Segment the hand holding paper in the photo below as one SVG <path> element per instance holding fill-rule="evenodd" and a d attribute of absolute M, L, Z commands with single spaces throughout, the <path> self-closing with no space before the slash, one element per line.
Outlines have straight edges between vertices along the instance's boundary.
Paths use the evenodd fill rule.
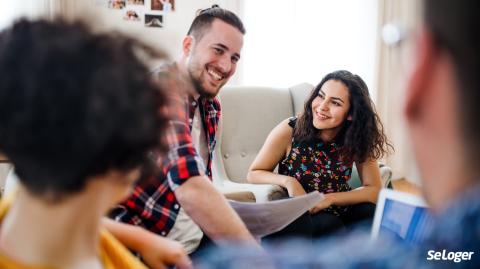
<path fill-rule="evenodd" d="M 324 198 L 324 195 L 316 191 L 305 195 L 262 203 L 252 203 L 238 202 L 229 200 L 230 204 L 240 217 L 254 237 L 259 238 L 278 231 L 284 228 L 318 203 Z"/>

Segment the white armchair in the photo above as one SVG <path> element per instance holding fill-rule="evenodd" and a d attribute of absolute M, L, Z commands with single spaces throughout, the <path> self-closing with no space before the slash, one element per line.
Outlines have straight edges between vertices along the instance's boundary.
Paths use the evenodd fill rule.
<path fill-rule="evenodd" d="M 246 87 L 227 87 L 221 91 L 220 98 L 222 105 L 222 116 L 217 137 L 217 143 L 213 159 L 213 182 L 222 192 L 249 191 L 255 195 L 255 200 L 260 202 L 277 199 L 287 194 L 280 186 L 271 185 L 248 184 L 246 180 L 247 171 L 271 130 L 284 119 L 295 115 L 302 111 L 304 101 L 312 89 L 312 85 L 304 83 L 290 88 Z"/>

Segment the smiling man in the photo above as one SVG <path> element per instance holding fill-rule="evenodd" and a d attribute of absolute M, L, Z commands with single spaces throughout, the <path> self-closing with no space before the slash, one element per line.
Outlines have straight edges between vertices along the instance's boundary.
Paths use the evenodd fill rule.
<path fill-rule="evenodd" d="M 234 240 L 255 242 L 243 223 L 221 194 L 216 190 L 211 182 L 211 173 L 212 153 L 216 143 L 215 136 L 220 118 L 220 104 L 216 97 L 220 90 L 228 81 L 235 72 L 243 44 L 244 27 L 239 18 L 231 12 L 216 6 L 200 12 L 193 22 L 182 44 L 182 55 L 174 68 L 161 68 L 154 75 L 161 77 L 185 77 L 186 83 L 179 79 L 169 88 L 182 88 L 178 97 L 176 91 L 172 90 L 172 100 L 170 130 L 166 137 L 170 146 L 170 150 L 167 156 L 158 156 L 156 161 L 159 174 L 136 186 L 133 195 L 112 211 L 111 216 L 118 221 L 141 226 L 153 232 L 181 242 L 189 254 L 196 250 L 201 242 L 226 240 Z"/>
<path fill-rule="evenodd" d="M 210 24 L 209 29 L 196 29 L 192 26 L 187 37 L 183 40 L 183 54 L 179 66 L 182 72 L 187 72 L 195 87 L 197 95 L 208 98 L 214 98 L 235 72 L 237 63 L 240 58 L 240 52 L 243 45 L 243 35 L 244 31 L 243 27 L 239 28 L 220 19 L 214 19 Z"/>

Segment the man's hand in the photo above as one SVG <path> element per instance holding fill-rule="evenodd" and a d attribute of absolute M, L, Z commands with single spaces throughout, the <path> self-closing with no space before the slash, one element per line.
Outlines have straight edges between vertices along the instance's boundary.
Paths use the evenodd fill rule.
<path fill-rule="evenodd" d="M 153 234 L 152 233 L 152 238 L 142 244 L 139 250 L 138 250 L 145 263 L 152 269 L 166 269 L 168 265 L 174 265 L 180 269 L 187 269 L 192 268 L 192 263 L 190 259 L 186 253 L 182 245 L 178 242 Z"/>
<path fill-rule="evenodd" d="M 312 214 L 313 214 L 317 213 L 322 210 L 327 208 L 334 204 L 333 196 L 330 194 L 325 194 L 324 197 L 324 199 L 322 200 L 308 211 Z"/>
<path fill-rule="evenodd" d="M 288 177 L 285 181 L 283 185 L 287 190 L 289 196 L 292 197 L 303 195 L 307 194 L 306 193 L 304 189 L 298 181 L 298 180 L 292 177 Z"/>
<path fill-rule="evenodd" d="M 187 269 L 192 268 L 192 263 L 182 245 L 179 243 L 163 237 L 137 226 L 116 222 L 107 218 L 103 218 L 103 224 L 107 230 L 129 249 L 139 253 L 147 264 L 154 269 L 165 269 L 170 265 L 174 265 L 180 269 Z"/>
<path fill-rule="evenodd" d="M 229 204 L 223 194 L 220 193 L 206 176 L 196 176 L 190 178 L 174 191 L 177 200 L 191 218 L 202 230 L 206 235 L 216 243 L 220 243 L 225 240 L 232 241 L 238 241 L 258 245 L 258 244 L 248 230 L 245 225 L 237 214 Z"/>

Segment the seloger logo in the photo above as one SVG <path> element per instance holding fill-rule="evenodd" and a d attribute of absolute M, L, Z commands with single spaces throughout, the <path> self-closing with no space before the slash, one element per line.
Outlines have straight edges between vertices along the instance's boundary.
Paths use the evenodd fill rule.
<path fill-rule="evenodd" d="M 452 261 L 453 259 L 453 262 L 458 263 L 462 261 L 471 260 L 471 258 L 474 253 L 475 252 L 447 252 L 445 249 L 440 252 L 441 251 L 429 250 L 427 253 L 427 260 L 447 260 Z"/>

